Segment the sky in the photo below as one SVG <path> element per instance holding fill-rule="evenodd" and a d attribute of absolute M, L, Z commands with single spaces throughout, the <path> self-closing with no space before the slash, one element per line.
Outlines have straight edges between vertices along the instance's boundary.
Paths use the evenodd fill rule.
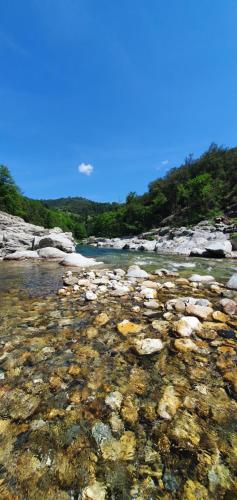
<path fill-rule="evenodd" d="M 7 165 L 25 195 L 34 198 L 55 198 L 65 196 L 82 196 L 93 200 L 122 202 L 130 190 L 140 194 L 146 191 L 149 182 L 165 174 L 170 168 L 179 166 L 188 154 L 200 155 L 213 142 L 231 147 L 237 145 L 237 37 L 236 32 L 237 0 L 8 0 L 0 0 L 0 163 Z"/>

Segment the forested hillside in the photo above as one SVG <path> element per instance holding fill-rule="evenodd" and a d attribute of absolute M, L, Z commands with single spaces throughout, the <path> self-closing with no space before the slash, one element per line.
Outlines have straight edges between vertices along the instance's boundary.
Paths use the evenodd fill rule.
<path fill-rule="evenodd" d="M 79 239 L 88 235 L 113 237 L 120 236 L 135 235 L 162 224 L 168 224 L 176 226 L 194 224 L 205 218 L 211 218 L 222 213 L 236 216 L 237 212 L 237 148 L 229 149 L 212 144 L 208 150 L 198 159 L 189 156 L 179 168 L 173 168 L 163 177 L 151 182 L 146 193 L 140 196 L 133 192 L 129 193 L 124 204 L 97 203 L 80 197 L 40 201 L 30 199 L 22 195 L 15 183 L 7 167 L 0 166 L 0 210 L 23 217 L 26 221 L 46 227 L 58 226 L 65 230 L 73 231 L 74 235 Z"/>
<path fill-rule="evenodd" d="M 43 202 L 38 200 L 33 200 L 23 196 L 20 190 L 16 185 L 12 177 L 8 168 L 2 165 L 0 167 L 0 210 L 4 211 L 13 215 L 22 217 L 25 221 L 48 228 L 56 227 L 60 227 L 65 231 L 71 231 L 74 233 L 75 237 L 79 239 L 86 236 L 86 231 L 83 223 L 80 222 L 77 217 L 64 211 L 54 210 L 47 208 Z"/>
<path fill-rule="evenodd" d="M 162 224 L 168 224 L 176 226 L 194 224 L 205 218 L 211 218 L 219 214 L 224 213 L 231 215 L 237 215 L 237 148 L 229 149 L 212 144 L 208 150 L 198 159 L 189 156 L 180 167 L 171 169 L 165 176 L 150 183 L 148 191 L 140 197 L 132 192 L 127 197 L 126 203 L 122 205 L 115 211 L 102 214 L 95 218 L 91 232 L 96 235 L 111 236 L 134 235 Z"/>

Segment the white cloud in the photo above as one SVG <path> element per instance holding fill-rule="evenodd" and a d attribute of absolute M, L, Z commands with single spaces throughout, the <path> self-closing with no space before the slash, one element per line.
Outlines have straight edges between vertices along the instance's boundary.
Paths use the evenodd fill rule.
<path fill-rule="evenodd" d="M 166 165 L 169 163 L 169 160 L 165 159 L 167 160 L 164 160 L 160 163 L 165 166 Z"/>
<path fill-rule="evenodd" d="M 78 170 L 79 172 L 88 176 L 91 175 L 94 169 L 94 167 L 90 164 L 81 163 L 78 167 Z"/>

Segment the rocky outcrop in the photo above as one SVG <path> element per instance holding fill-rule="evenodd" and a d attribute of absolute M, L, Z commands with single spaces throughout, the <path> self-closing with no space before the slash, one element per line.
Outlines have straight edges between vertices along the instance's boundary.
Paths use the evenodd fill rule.
<path fill-rule="evenodd" d="M 19 260 L 26 258 L 59 258 L 63 258 L 65 253 L 70 253 L 75 251 L 75 242 L 71 233 L 64 233 L 60 228 L 46 229 L 42 227 L 27 223 L 21 218 L 0 211 L 0 258 L 5 258 Z M 45 252 L 41 250 L 45 248 Z M 61 256 L 59 251 L 57 249 L 61 251 Z"/>
<path fill-rule="evenodd" d="M 222 221 L 211 224 L 207 221 L 203 221 L 198 224 L 190 228 L 184 227 L 174 228 L 169 226 L 157 228 L 136 237 L 126 238 L 115 238 L 111 239 L 101 238 L 91 238 L 85 242 L 94 246 L 103 247 L 111 247 L 116 249 L 148 251 L 154 251 L 158 253 L 165 253 L 214 258 L 219 258 L 228 257 L 237 258 L 237 252 L 234 251 L 232 244 L 231 235 L 237 231 L 237 227 L 233 224 L 228 224 Z"/>

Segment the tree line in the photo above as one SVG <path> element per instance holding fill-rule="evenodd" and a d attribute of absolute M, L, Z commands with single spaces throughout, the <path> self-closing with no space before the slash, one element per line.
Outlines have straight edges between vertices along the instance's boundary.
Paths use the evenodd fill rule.
<path fill-rule="evenodd" d="M 163 224 L 177 226 L 194 224 L 205 218 L 212 218 L 222 213 L 236 215 L 237 211 L 237 148 L 230 149 L 213 144 L 196 160 L 190 154 L 180 167 L 171 169 L 163 178 L 159 178 L 150 183 L 147 191 L 142 195 L 138 195 L 134 192 L 130 192 L 124 204 L 108 203 L 98 203 L 78 197 L 53 200 L 33 200 L 24 196 L 16 185 L 7 167 L 0 165 L 0 210 L 22 217 L 28 222 L 50 228 L 57 226 L 61 227 L 64 231 L 72 231 L 77 240 L 92 235 L 110 237 L 135 235 Z"/>

